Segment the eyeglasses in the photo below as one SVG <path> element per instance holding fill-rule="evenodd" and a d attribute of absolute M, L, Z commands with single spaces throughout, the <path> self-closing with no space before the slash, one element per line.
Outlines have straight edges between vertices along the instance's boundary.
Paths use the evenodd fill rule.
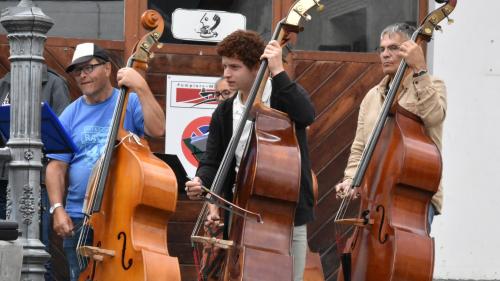
<path fill-rule="evenodd" d="M 80 76 L 82 72 L 85 74 L 89 74 L 93 72 L 96 67 L 102 65 L 106 63 L 107 62 L 100 62 L 102 63 L 92 64 L 87 65 L 80 67 L 76 68 L 70 73 L 75 77 L 76 77 Z"/>
<path fill-rule="evenodd" d="M 219 91 L 215 91 L 214 94 L 215 97 L 218 98 L 221 96 L 225 99 L 226 98 L 230 97 L 232 93 L 230 90 L 224 89 L 226 90 Z"/>
<path fill-rule="evenodd" d="M 390 45 L 386 47 L 384 47 L 380 46 L 376 49 L 378 53 L 382 53 L 386 50 L 390 53 L 394 53 L 398 51 L 399 51 L 400 47 L 399 45 L 393 44 L 394 45 Z"/>

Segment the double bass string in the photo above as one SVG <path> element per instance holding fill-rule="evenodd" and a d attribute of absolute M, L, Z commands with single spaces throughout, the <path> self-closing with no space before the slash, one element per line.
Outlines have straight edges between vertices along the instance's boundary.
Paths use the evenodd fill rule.
<path fill-rule="evenodd" d="M 93 171 L 91 176 L 91 180 L 88 184 L 87 189 L 88 198 L 85 199 L 84 205 L 83 216 L 84 214 L 84 219 L 81 226 L 81 233 L 78 240 L 77 245 L 77 249 L 81 248 L 85 243 L 88 239 L 90 231 L 90 227 L 91 227 L 88 223 L 89 217 L 95 201 L 96 183 L 95 185 L 97 175 L 101 173 L 102 167 L 102 156 L 96 163 Z M 85 258 L 77 252 L 77 257 L 79 266 L 82 271 L 85 267 Z"/>

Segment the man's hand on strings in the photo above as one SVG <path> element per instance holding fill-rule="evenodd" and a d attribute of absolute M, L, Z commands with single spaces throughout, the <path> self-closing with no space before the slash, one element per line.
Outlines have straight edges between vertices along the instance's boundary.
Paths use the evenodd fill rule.
<path fill-rule="evenodd" d="M 192 200 L 200 200 L 203 198 L 202 183 L 201 179 L 199 177 L 195 177 L 191 180 L 186 182 L 185 185 L 185 190 L 187 194 L 188 197 Z"/>
<path fill-rule="evenodd" d="M 53 219 L 53 228 L 56 234 L 62 238 L 66 237 L 70 237 L 74 235 L 74 230 L 73 232 L 74 226 L 72 220 L 66 212 L 64 208 L 56 208 L 54 212 Z"/>
<path fill-rule="evenodd" d="M 260 58 L 261 60 L 265 58 L 268 62 L 268 67 L 273 76 L 275 76 L 281 72 L 284 71 L 282 53 L 282 49 L 278 42 L 275 40 L 271 40 L 268 44 L 265 49 L 264 52 Z"/>
<path fill-rule="evenodd" d="M 351 188 L 352 181 L 351 179 L 347 179 L 342 182 L 338 183 L 335 187 L 336 191 L 336 198 L 338 199 L 342 199 L 348 196 L 352 196 L 355 199 L 359 197 L 359 195 L 356 191 L 355 189 Z"/>

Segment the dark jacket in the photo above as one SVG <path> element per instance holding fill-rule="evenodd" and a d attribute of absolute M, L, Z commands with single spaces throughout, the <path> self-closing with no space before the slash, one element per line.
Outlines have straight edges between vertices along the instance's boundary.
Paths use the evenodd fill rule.
<path fill-rule="evenodd" d="M 290 119 L 295 123 L 296 133 L 297 139 L 300 147 L 301 157 L 301 183 L 299 200 L 295 215 L 295 226 L 299 226 L 307 223 L 313 220 L 314 216 L 313 211 L 313 197 L 311 171 L 307 142 L 306 127 L 310 125 L 314 120 L 315 114 L 313 106 L 306 91 L 301 86 L 290 80 L 286 72 L 282 72 L 272 79 L 271 107 L 284 112 L 288 114 Z M 199 164 L 196 174 L 202 181 L 205 186 L 210 187 L 211 186 L 220 163 L 231 139 L 233 128 L 233 112 L 232 112 L 234 97 L 225 101 L 218 106 L 212 115 L 207 143 L 206 151 Z M 235 160 L 233 159 L 231 167 L 223 186 L 223 194 L 226 199 L 232 200 L 232 187 L 235 181 L 236 176 L 235 167 Z"/>
<path fill-rule="evenodd" d="M 60 115 L 66 106 L 70 104 L 71 100 L 66 80 L 57 73 L 43 65 L 42 70 L 42 84 L 41 101 L 48 103 L 56 115 Z M 0 81 L 0 105 L 8 98 L 9 102 L 11 99 L 10 95 L 11 85 L 11 76 L 9 71 Z M 6 180 L 8 175 L 8 170 L 6 166 L 7 162 L 1 163 L 0 161 L 0 180 Z M 45 164 L 41 173 L 41 182 L 44 183 L 45 173 L 44 171 L 46 166 Z M 0 147 L 6 146 L 5 145 L 0 137 Z M 0 187 L 0 193 L 2 193 L 2 187 Z M 42 161 L 46 161 L 43 158 Z"/>
<path fill-rule="evenodd" d="M 42 71 L 42 92 L 41 101 L 48 103 L 56 115 L 60 115 L 65 108 L 71 101 L 67 84 L 64 78 L 55 72 L 50 69 L 44 67 Z M 10 97 L 11 77 L 9 71 L 0 81 L 0 106 L 9 94 Z"/>

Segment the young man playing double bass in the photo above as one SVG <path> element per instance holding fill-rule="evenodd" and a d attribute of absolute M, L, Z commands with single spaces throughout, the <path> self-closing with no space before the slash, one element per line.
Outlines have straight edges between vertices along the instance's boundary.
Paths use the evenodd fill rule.
<path fill-rule="evenodd" d="M 370 136 L 379 114 L 386 94 L 402 59 L 406 61 L 409 68 L 413 71 L 413 75 L 408 77 L 402 81 L 402 90 L 398 102 L 400 106 L 420 117 L 424 124 L 427 134 L 441 151 L 442 130 L 447 108 L 445 85 L 443 81 L 432 76 L 428 72 L 426 61 L 421 47 L 410 39 L 415 28 L 407 24 L 401 23 L 396 23 L 385 28 L 381 34 L 379 50 L 383 73 L 386 75 L 380 83 L 370 90 L 364 98 L 361 104 L 358 119 L 356 135 L 351 148 L 351 152 L 345 172 L 343 181 L 336 186 L 337 196 L 342 197 L 346 196 L 351 184 L 365 146 Z M 429 229 L 435 214 L 441 214 L 443 196 L 441 184 L 438 190 L 432 198 L 428 214 Z"/>
<path fill-rule="evenodd" d="M 302 280 L 305 264 L 305 258 L 307 246 L 307 237 L 306 224 L 313 220 L 313 198 L 312 183 L 306 133 L 306 127 L 314 121 L 315 115 L 313 106 L 305 90 L 289 78 L 283 67 L 281 46 L 275 41 L 271 41 L 267 46 L 256 32 L 240 30 L 232 33 L 217 45 L 217 52 L 222 58 L 222 63 L 224 70 L 224 76 L 232 90 L 238 90 L 236 95 L 220 104 L 214 112 L 211 120 L 206 152 L 200 162 L 194 179 L 185 183 L 188 196 L 192 199 L 199 199 L 202 193 L 201 189 L 202 185 L 210 188 L 232 135 L 239 121 L 262 59 L 268 59 L 268 67 L 272 77 L 271 83 L 267 85 L 262 96 L 262 101 L 273 108 L 285 112 L 295 124 L 296 134 L 300 148 L 301 160 L 301 175 L 299 200 L 295 214 L 293 237 L 293 243 L 291 251 L 294 258 L 294 280 Z M 223 187 L 223 193 L 227 200 L 232 198 L 233 186 L 250 130 L 250 122 L 247 121 L 244 132 L 236 150 L 235 159 Z M 208 224 L 212 224 L 219 219 L 219 209 L 214 205 L 210 205 L 210 211 L 207 217 Z M 275 163 L 285 167 L 289 163 Z"/>

